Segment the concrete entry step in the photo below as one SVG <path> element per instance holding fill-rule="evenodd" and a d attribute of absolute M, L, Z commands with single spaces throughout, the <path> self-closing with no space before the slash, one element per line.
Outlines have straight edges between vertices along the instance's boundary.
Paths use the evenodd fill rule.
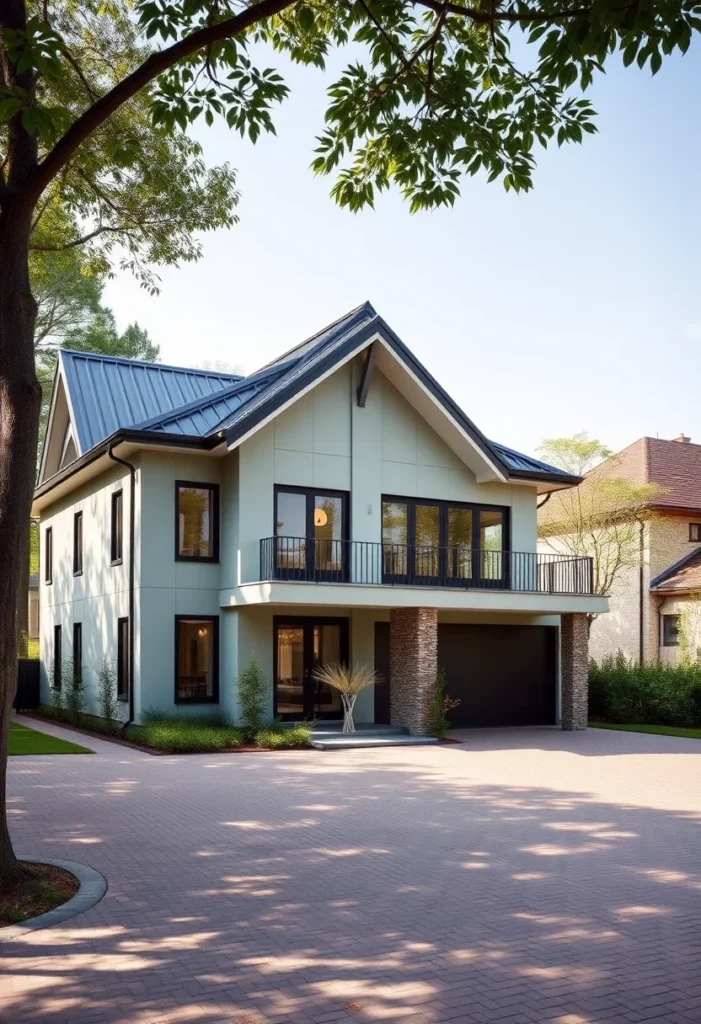
<path fill-rule="evenodd" d="M 404 727 L 370 723 L 356 724 L 356 733 L 348 735 L 371 737 L 409 736 L 409 730 Z M 314 739 L 324 737 L 337 737 L 343 735 L 341 721 L 318 721 L 312 724 L 312 734 Z"/>
<path fill-rule="evenodd" d="M 408 734 L 391 734 L 385 735 L 373 734 L 366 731 L 358 731 L 353 734 L 344 734 L 339 732 L 335 735 L 327 735 L 316 738 L 315 730 L 312 735 L 311 744 L 314 749 L 352 749 L 376 747 L 403 746 L 434 745 L 439 741 L 432 737 L 413 736 Z"/>

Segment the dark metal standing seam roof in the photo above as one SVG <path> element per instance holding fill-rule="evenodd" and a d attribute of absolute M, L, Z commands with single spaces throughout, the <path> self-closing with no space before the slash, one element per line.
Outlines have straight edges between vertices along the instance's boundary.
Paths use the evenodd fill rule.
<path fill-rule="evenodd" d="M 360 345 L 375 332 L 379 332 L 400 360 L 405 361 L 439 402 L 495 463 L 519 476 L 561 478 L 566 484 L 578 480 L 561 470 L 505 446 L 487 440 L 382 319 L 368 301 L 253 374 L 243 377 L 63 350 L 60 356 L 81 455 L 120 429 L 135 428 L 148 434 L 216 439 L 217 434 L 224 433 L 228 441 L 241 436 Z"/>
<path fill-rule="evenodd" d="M 170 412 L 188 403 L 205 398 L 241 379 L 237 376 L 200 370 L 180 368 L 68 350 L 60 350 L 59 357 L 72 410 L 78 450 L 81 455 L 121 428 L 133 427 L 152 417 Z"/>

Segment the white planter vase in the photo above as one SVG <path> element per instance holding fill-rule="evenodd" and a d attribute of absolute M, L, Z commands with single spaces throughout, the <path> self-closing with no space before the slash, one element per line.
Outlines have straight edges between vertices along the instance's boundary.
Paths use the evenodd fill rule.
<path fill-rule="evenodd" d="M 357 694 L 353 694 L 341 693 L 344 714 L 343 723 L 343 733 L 355 733 L 355 727 L 353 714 L 354 710 L 354 706 L 357 698 Z"/>

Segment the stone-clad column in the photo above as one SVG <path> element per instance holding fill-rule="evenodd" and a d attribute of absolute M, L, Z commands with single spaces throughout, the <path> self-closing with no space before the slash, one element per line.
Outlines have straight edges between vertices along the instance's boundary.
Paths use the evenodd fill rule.
<path fill-rule="evenodd" d="M 561 615 L 561 697 L 562 729 L 567 730 L 583 730 L 587 728 L 588 714 L 588 627 L 586 614 L 574 613 Z"/>
<path fill-rule="evenodd" d="M 390 610 L 390 723 L 394 725 L 406 727 L 413 735 L 426 735 L 428 730 L 426 702 L 427 691 L 436 680 L 437 670 L 437 608 L 405 608 Z"/>

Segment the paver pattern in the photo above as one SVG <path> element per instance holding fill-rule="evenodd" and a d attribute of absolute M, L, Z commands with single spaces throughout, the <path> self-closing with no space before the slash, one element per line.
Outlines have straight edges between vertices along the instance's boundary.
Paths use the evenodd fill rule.
<path fill-rule="evenodd" d="M 97 868 L 110 881 L 107 895 L 94 909 L 60 927 L 34 933 L 0 948 L 0 1020 L 5 1024 L 297 1024 L 385 1021 L 592 1024 L 596 1022 L 701 1022 L 701 744 L 691 740 L 591 730 L 585 733 L 532 730 L 466 732 L 460 745 L 377 750 L 155 757 L 95 740 L 96 757 L 14 757 L 9 768 L 12 834 L 20 852 L 82 861 Z"/>

